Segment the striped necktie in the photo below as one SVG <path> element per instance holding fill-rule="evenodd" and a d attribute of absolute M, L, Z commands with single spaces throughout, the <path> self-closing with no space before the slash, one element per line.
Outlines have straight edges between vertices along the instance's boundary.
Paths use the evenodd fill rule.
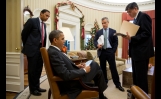
<path fill-rule="evenodd" d="M 42 33 L 41 36 L 42 48 L 44 45 L 44 24 L 45 23 L 41 22 L 42 23 L 41 32 Z"/>
<path fill-rule="evenodd" d="M 134 17 L 133 23 L 135 24 L 136 23 L 136 19 Z"/>

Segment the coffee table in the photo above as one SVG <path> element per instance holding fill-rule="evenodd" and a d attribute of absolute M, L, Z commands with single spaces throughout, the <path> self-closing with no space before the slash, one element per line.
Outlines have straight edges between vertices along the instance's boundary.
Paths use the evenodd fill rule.
<path fill-rule="evenodd" d="M 124 70 L 123 69 L 122 82 L 122 86 L 124 87 L 131 88 L 129 87 L 133 84 L 132 73 L 132 67 L 128 68 Z M 151 92 L 151 87 L 153 74 L 154 70 L 154 66 L 152 66 L 148 71 L 148 88 L 150 94 Z"/>
<path fill-rule="evenodd" d="M 73 61 L 76 65 L 81 63 L 82 62 L 86 62 L 87 60 L 87 58 L 80 58 L 76 59 L 71 59 L 71 61 Z"/>

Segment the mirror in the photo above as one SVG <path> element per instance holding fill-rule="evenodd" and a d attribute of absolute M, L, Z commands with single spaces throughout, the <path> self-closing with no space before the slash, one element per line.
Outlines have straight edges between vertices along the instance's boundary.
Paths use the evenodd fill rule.
<path fill-rule="evenodd" d="M 27 20 L 33 16 L 33 14 L 29 7 L 28 6 L 24 8 L 23 13 L 23 24 L 25 24 Z"/>

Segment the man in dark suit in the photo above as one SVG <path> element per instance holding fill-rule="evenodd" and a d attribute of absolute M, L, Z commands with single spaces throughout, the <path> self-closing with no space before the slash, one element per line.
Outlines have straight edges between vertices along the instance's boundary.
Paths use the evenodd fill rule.
<path fill-rule="evenodd" d="M 92 79 L 95 83 L 99 88 L 99 99 L 107 99 L 103 93 L 105 89 L 106 91 L 107 85 L 105 82 L 102 71 L 98 64 L 97 63 L 93 61 L 90 65 L 91 66 L 85 66 L 84 62 L 83 64 L 81 64 L 75 65 L 66 55 L 65 53 L 61 52 L 61 50 L 63 47 L 65 42 L 65 38 L 63 32 L 59 30 L 54 30 L 49 34 L 49 38 L 51 45 L 48 49 L 48 52 L 51 65 L 54 72 L 54 74 L 58 76 L 64 80 L 64 82 L 58 82 L 58 85 L 60 89 L 61 94 L 66 94 L 68 95 L 70 99 L 76 99 L 76 98 L 82 90 L 82 87 L 79 81 L 70 81 L 73 79 L 79 77 L 81 77 L 82 81 L 85 82 L 90 82 Z"/>
<path fill-rule="evenodd" d="M 103 72 L 106 83 L 108 83 L 107 72 L 106 65 L 107 67 L 106 63 L 108 60 L 110 71 L 111 69 L 112 78 L 114 83 L 116 87 L 117 88 L 121 91 L 124 91 L 124 89 L 121 85 L 120 80 L 119 82 L 119 77 L 116 67 L 115 57 L 115 53 L 117 49 L 118 45 L 118 38 L 117 36 L 113 36 L 115 32 L 117 31 L 113 29 L 108 27 L 109 21 L 107 17 L 103 17 L 102 19 L 102 23 L 103 29 L 100 29 L 100 30 L 96 32 L 94 40 L 94 44 L 97 49 L 98 47 L 97 54 L 99 58 L 101 68 Z M 101 35 L 104 35 L 104 45 L 98 43 L 97 41 Z"/>
<path fill-rule="evenodd" d="M 152 21 L 150 17 L 146 14 L 140 11 L 139 12 L 139 8 L 137 4 L 138 3 L 132 2 L 127 5 L 125 9 L 129 15 L 130 17 L 134 18 L 134 24 L 139 25 L 140 27 L 135 36 L 130 36 L 127 32 L 127 36 L 125 36 L 123 37 L 129 40 L 129 56 L 131 57 L 132 61 L 133 80 L 133 84 L 137 85 L 138 86 L 142 89 L 148 94 L 148 83 L 147 76 L 149 60 L 150 57 L 154 56 L 154 52 L 152 38 Z"/>
<path fill-rule="evenodd" d="M 36 18 L 32 18 L 28 19 L 24 26 L 23 31 L 22 29 L 21 37 L 23 44 L 23 46 L 22 53 L 27 56 L 28 64 L 28 80 L 30 93 L 37 96 L 39 96 L 42 94 L 39 92 L 44 92 L 47 90 L 45 89 L 41 89 L 40 86 L 40 81 L 39 81 L 41 74 L 43 65 L 43 61 L 41 56 L 40 49 L 43 45 L 44 48 L 46 45 L 46 26 L 43 22 L 47 21 L 47 20 L 50 16 L 50 12 L 48 10 L 44 9 L 40 12 L 40 16 Z"/>

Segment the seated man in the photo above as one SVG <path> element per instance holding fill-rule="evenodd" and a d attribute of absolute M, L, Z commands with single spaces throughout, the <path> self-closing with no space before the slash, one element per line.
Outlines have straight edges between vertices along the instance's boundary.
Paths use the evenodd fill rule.
<path fill-rule="evenodd" d="M 104 77 L 102 71 L 100 67 L 97 63 L 93 61 L 90 65 L 91 66 L 85 66 L 85 64 L 83 64 L 75 65 L 65 54 L 61 52 L 61 50 L 64 44 L 65 40 L 65 38 L 63 32 L 59 30 L 54 30 L 49 34 L 49 38 L 51 45 L 48 49 L 49 59 L 52 67 L 51 67 L 54 72 L 54 75 L 58 76 L 64 80 L 64 82 L 58 82 L 58 84 L 61 94 L 66 94 L 68 95 L 70 99 L 76 99 L 76 98 L 82 90 L 83 89 L 79 81 L 71 81 L 72 79 L 80 77 L 81 78 L 83 82 L 89 82 L 92 80 L 94 81 L 95 85 L 97 85 L 99 89 L 99 99 L 108 99 L 104 96 L 103 92 L 106 90 L 107 86 L 106 81 L 105 83 Z"/>

